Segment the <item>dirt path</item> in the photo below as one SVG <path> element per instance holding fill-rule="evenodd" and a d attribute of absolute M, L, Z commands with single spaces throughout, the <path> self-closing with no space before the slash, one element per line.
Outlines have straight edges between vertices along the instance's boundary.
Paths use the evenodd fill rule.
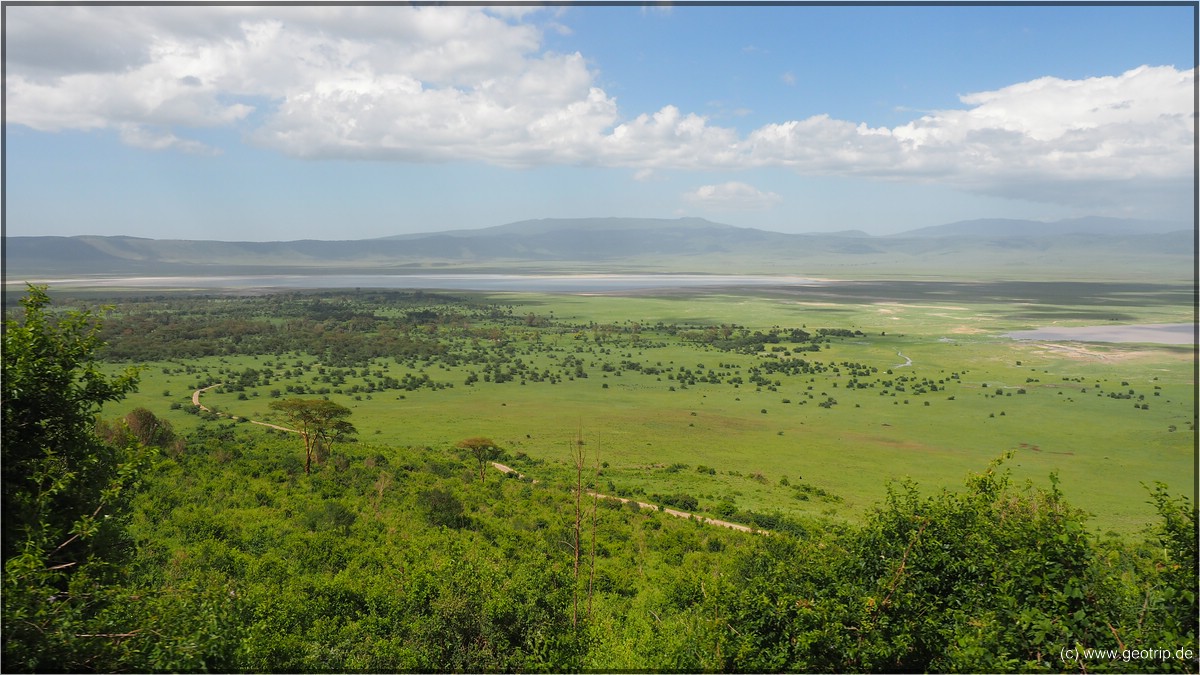
<path fill-rule="evenodd" d="M 770 534 L 767 531 L 753 528 L 745 525 L 701 516 L 691 513 L 669 508 L 662 507 L 662 512 L 676 517 L 687 519 L 695 519 L 706 524 L 724 527 L 745 532 L 764 534 Z M 633 502 L 643 509 L 659 510 L 659 505 L 637 501 L 631 499 L 616 497 L 589 491 L 588 496 L 604 499 L 613 499 L 625 503 Z M 515 474 L 519 479 L 526 477 L 508 466 L 496 462 L 492 462 L 493 467 L 505 474 Z"/>
<path fill-rule="evenodd" d="M 687 519 L 695 519 L 706 524 L 723 527 L 750 533 L 770 534 L 766 531 L 757 529 L 741 524 L 706 517 L 665 507 L 661 507 L 662 512 L 677 517 Z M 634 500 L 590 492 L 587 494 L 606 499 L 615 499 L 623 503 L 628 503 Z M 659 510 L 659 505 L 641 502 L 636 502 L 642 508 Z"/>
<path fill-rule="evenodd" d="M 195 390 L 192 395 L 192 400 L 193 404 L 203 411 L 211 412 L 211 410 L 200 403 L 200 397 L 201 393 L 210 389 L 221 386 L 224 383 L 219 383 Z M 291 433 L 302 433 L 296 430 L 273 424 L 260 421 L 246 419 L 249 423 Z M 227 416 L 233 420 L 243 419 L 244 418 L 232 415 Z"/>
<path fill-rule="evenodd" d="M 522 474 L 521 474 L 512 468 L 497 462 L 491 462 L 492 466 L 503 473 L 508 474 L 515 474 L 519 479 L 523 479 L 526 477 Z M 537 482 L 535 479 L 533 482 Z"/>
<path fill-rule="evenodd" d="M 211 411 L 206 407 L 200 403 L 200 397 L 201 393 L 210 389 L 224 385 L 222 383 L 218 383 L 194 391 L 192 395 L 192 401 L 193 405 L 204 411 Z"/>
<path fill-rule="evenodd" d="M 695 519 L 707 524 L 724 527 L 745 532 L 769 534 L 767 531 L 755 529 L 745 525 L 699 516 L 691 513 L 664 507 L 660 510 L 666 514 L 685 519 Z M 192 401 L 194 405 L 205 411 L 212 411 L 200 403 L 200 396 L 202 392 L 223 385 L 219 383 L 195 390 L 192 395 Z M 505 474 L 515 474 L 518 478 L 525 479 L 524 475 L 505 465 L 495 462 L 491 462 L 493 467 Z M 253 420 L 246 420 L 250 423 L 292 433 L 301 433 L 296 430 L 269 423 Z M 603 499 L 614 499 L 627 504 L 633 500 L 619 497 L 615 497 L 589 491 L 587 495 Z M 658 510 L 658 505 L 642 502 L 635 502 L 642 508 Z M 230 419 L 236 420 L 241 418 L 230 415 Z"/>

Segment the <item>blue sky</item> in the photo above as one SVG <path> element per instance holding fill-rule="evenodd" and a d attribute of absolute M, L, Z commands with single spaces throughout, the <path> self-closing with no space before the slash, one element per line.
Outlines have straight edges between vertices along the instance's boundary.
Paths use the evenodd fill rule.
<path fill-rule="evenodd" d="M 1094 215 L 1191 222 L 1194 190 L 1194 9 L 1190 7 L 559 7 L 539 8 L 7 6 L 6 11 L 6 235 L 122 234 L 142 237 L 234 240 L 353 239 L 493 225 L 539 217 L 701 217 L 735 225 L 794 232 L 858 229 L 879 235 L 964 219 L 1002 217 L 1045 220 Z"/>

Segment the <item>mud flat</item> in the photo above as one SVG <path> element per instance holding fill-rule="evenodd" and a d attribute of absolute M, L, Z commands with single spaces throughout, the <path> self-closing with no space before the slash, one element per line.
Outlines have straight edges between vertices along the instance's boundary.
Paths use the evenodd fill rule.
<path fill-rule="evenodd" d="M 1119 343 L 1146 343 L 1180 345 L 1194 344 L 1196 327 L 1192 324 L 1144 324 L 1142 325 L 1117 325 L 1043 328 L 1005 333 L 1004 337 L 1021 340 L 1062 341 Z"/>

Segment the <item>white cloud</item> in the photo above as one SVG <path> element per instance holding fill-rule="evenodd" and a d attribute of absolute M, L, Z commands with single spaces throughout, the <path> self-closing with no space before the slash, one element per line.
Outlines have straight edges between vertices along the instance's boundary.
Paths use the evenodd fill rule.
<path fill-rule="evenodd" d="M 110 129 L 131 146 L 199 152 L 212 150 L 179 137 L 186 128 L 243 126 L 252 141 L 296 157 L 373 159 L 411 162 L 480 161 L 505 166 L 565 165 L 627 167 L 644 176 L 662 169 L 707 170 L 782 167 L 804 174 L 937 182 L 980 193 L 1066 203 L 1160 197 L 1164 188 L 1192 190 L 1194 75 L 1171 67 L 1141 67 L 1115 76 L 1068 80 L 1048 77 L 960 97 L 962 108 L 927 112 L 907 124 L 888 129 L 820 115 L 798 120 L 780 120 L 743 133 L 665 102 L 657 112 L 620 111 L 583 54 L 544 51 L 542 31 L 565 29 L 550 17 L 541 29 L 535 22 L 545 9 L 453 7 L 123 7 L 27 6 L 7 8 L 7 121 L 44 131 Z"/>
<path fill-rule="evenodd" d="M 780 76 L 780 80 L 786 85 L 791 86 L 795 86 L 796 82 L 796 78 L 794 74 L 790 72 L 785 72 Z"/>
<path fill-rule="evenodd" d="M 173 149 L 192 154 L 212 155 L 220 154 L 220 150 L 196 141 L 182 139 L 167 131 L 150 129 L 130 124 L 120 126 L 119 133 L 122 141 L 132 146 L 150 150 L 162 150 Z"/>
<path fill-rule="evenodd" d="M 707 125 L 706 118 L 692 113 L 684 114 L 677 107 L 669 105 L 652 114 L 642 114 L 593 139 L 596 144 L 595 151 L 603 164 L 656 168 L 689 168 L 734 167 L 737 162 L 738 139 L 735 130 Z"/>
<path fill-rule="evenodd" d="M 775 193 L 761 191 L 743 182 L 732 181 L 720 184 L 705 185 L 683 195 L 684 200 L 694 205 L 723 210 L 758 210 L 770 208 L 782 202 L 782 197 Z"/>
<path fill-rule="evenodd" d="M 1180 175 L 1191 171 L 1192 161 L 1194 86 L 1193 71 L 1178 71 L 1171 67 L 1141 67 L 1116 76 L 1069 81 L 1050 77 L 960 97 L 968 109 L 935 112 L 891 131 L 906 153 L 928 169 L 948 174 L 961 169 L 970 158 L 975 176 L 1040 175 L 1046 178 L 1125 178 Z"/>

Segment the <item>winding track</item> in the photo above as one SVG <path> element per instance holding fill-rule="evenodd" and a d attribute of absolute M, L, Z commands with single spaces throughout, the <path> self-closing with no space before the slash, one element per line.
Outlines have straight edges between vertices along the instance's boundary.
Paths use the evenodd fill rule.
<path fill-rule="evenodd" d="M 769 534 L 768 531 L 757 529 L 741 524 L 699 516 L 695 514 L 665 507 L 661 507 L 662 512 L 675 517 L 687 519 L 693 519 L 706 524 L 723 527 L 745 532 L 763 534 Z M 589 491 L 588 496 L 600 499 L 614 499 L 624 503 L 635 502 L 642 508 L 657 510 L 661 508 L 657 505 L 619 497 L 615 497 Z M 192 403 L 201 410 L 211 412 L 209 408 L 202 405 L 200 401 L 201 392 L 220 386 L 224 383 L 218 383 L 194 391 L 192 395 Z M 269 423 L 247 419 L 250 423 L 292 433 L 302 433 L 297 430 Z M 497 462 L 491 462 L 492 466 L 499 471 L 506 474 L 514 474 L 519 478 L 525 478 L 525 476 L 517 472 L 512 468 Z M 243 419 L 236 416 L 229 415 L 230 419 Z"/>
<path fill-rule="evenodd" d="M 691 513 L 669 508 L 662 507 L 661 511 L 666 514 L 685 519 L 694 519 L 704 523 L 750 533 L 769 534 L 767 531 L 750 527 L 745 525 L 701 516 Z M 613 499 L 625 503 L 633 502 L 646 509 L 659 510 L 659 505 L 637 501 L 625 498 L 611 496 L 595 492 L 589 491 L 585 493 L 590 497 L 602 499 Z M 497 462 L 492 462 L 493 467 L 505 474 L 514 474 L 520 479 L 526 477 L 513 469 Z"/>
<path fill-rule="evenodd" d="M 211 412 L 209 408 L 200 404 L 200 394 L 206 390 L 224 385 L 222 382 L 193 391 L 192 398 L 193 405 L 204 411 Z M 260 421 L 246 419 L 249 423 L 291 433 L 301 433 L 300 431 L 277 425 Z M 243 419 L 237 416 L 229 415 L 231 420 Z"/>
<path fill-rule="evenodd" d="M 204 411 L 209 411 L 211 410 L 200 403 L 200 397 L 201 393 L 209 389 L 221 386 L 224 383 L 218 383 L 194 391 L 192 395 L 192 401 L 193 405 Z"/>

